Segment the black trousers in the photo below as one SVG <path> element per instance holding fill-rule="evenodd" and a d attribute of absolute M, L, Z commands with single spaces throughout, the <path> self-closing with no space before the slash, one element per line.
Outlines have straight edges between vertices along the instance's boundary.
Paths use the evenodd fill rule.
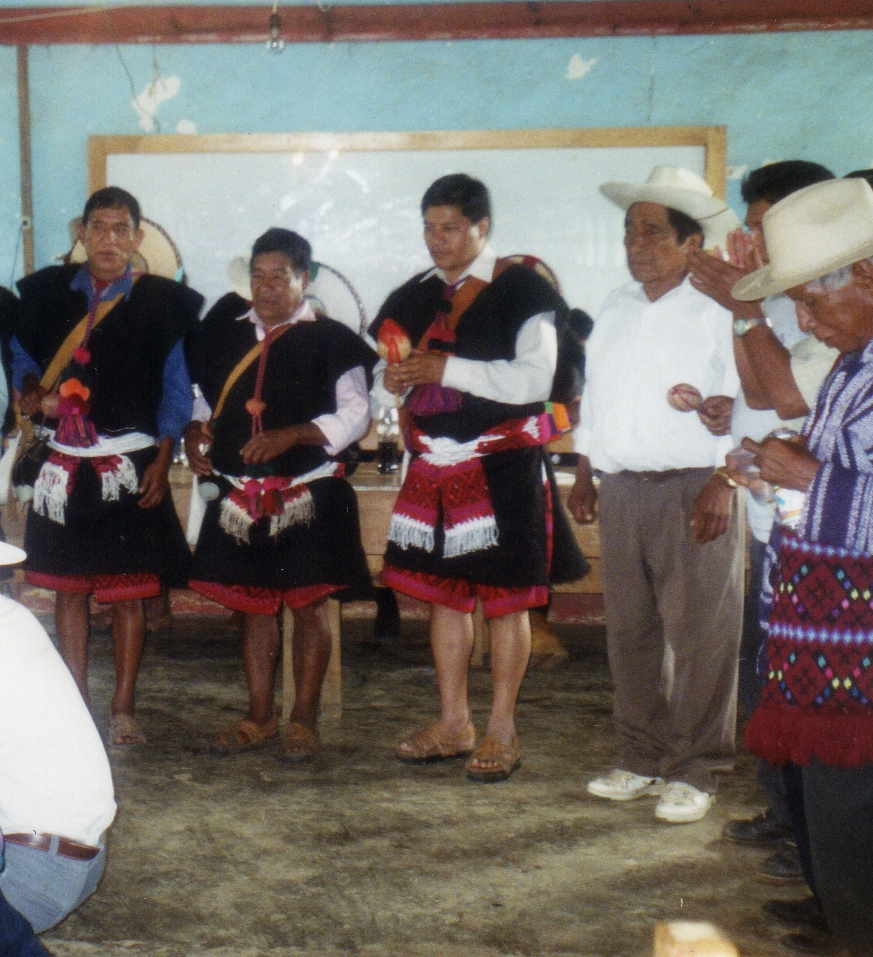
<path fill-rule="evenodd" d="M 792 766 L 787 770 L 786 781 L 801 861 L 811 872 L 810 884 L 820 903 L 831 930 L 838 941 L 860 957 L 873 956 L 873 762 L 858 768 L 843 769 L 824 765 L 815 758 L 809 765 L 799 768 Z"/>

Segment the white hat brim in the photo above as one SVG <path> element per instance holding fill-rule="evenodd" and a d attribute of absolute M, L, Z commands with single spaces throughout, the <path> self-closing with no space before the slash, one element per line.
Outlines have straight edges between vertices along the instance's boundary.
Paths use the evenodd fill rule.
<path fill-rule="evenodd" d="M 7 566 L 21 563 L 26 559 L 27 555 L 22 549 L 5 542 L 0 542 L 0 566 Z"/>
<path fill-rule="evenodd" d="M 873 257 L 873 238 L 839 255 L 831 257 L 806 270 L 777 272 L 770 263 L 744 277 L 735 284 L 731 291 L 731 296 L 740 301 L 755 301 L 784 292 L 788 290 L 828 275 L 837 270 L 859 261 Z"/>
<path fill-rule="evenodd" d="M 648 202 L 676 209 L 696 220 L 704 219 L 720 214 L 729 208 L 725 201 L 714 196 L 708 196 L 694 190 L 653 185 L 618 182 L 610 182 L 600 185 L 600 192 L 616 205 L 625 210 L 637 202 Z"/>

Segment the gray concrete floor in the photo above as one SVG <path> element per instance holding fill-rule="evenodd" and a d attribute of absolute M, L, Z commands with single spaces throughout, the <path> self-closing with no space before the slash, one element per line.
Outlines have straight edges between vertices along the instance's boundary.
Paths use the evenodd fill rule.
<path fill-rule="evenodd" d="M 341 720 L 323 725 L 324 751 L 311 765 L 291 766 L 278 762 L 275 750 L 219 759 L 208 752 L 214 733 L 246 707 L 237 636 L 220 617 L 178 619 L 172 632 L 150 637 L 140 679 L 141 718 L 150 744 L 129 750 L 110 749 L 120 813 L 111 833 L 108 868 L 95 896 L 43 939 L 58 957 L 145 955 L 152 957 L 334 957 L 549 955 L 643 955 L 650 952 L 653 924 L 666 919 L 710 920 L 724 929 L 747 955 L 783 955 L 777 927 L 767 926 L 759 907 L 766 898 L 799 896 L 801 888 L 772 888 L 754 879 L 763 852 L 729 845 L 718 838 L 725 820 L 761 809 L 750 758 L 741 755 L 736 772 L 725 778 L 713 811 L 702 822 L 676 827 L 655 821 L 651 799 L 618 806 L 587 796 L 585 780 L 611 766 L 610 686 L 601 629 L 571 625 L 558 628 L 572 655 L 562 668 L 527 675 L 518 711 L 524 765 L 510 781 L 492 786 L 466 782 L 459 762 L 408 768 L 391 756 L 395 738 L 435 714 L 435 685 L 423 620 L 406 621 L 402 642 L 374 645 L 368 618 L 347 620 L 344 633 L 344 711 Z M 112 682 L 111 647 L 105 631 L 92 638 L 92 706 L 99 727 L 105 732 Z M 488 679 L 484 671 L 473 676 L 473 703 L 481 729 L 488 704 Z"/>

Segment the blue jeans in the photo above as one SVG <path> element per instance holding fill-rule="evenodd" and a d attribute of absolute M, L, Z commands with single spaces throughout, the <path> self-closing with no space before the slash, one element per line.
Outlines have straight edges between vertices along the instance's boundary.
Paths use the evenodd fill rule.
<path fill-rule="evenodd" d="M 41 933 L 57 924 L 87 899 L 95 890 L 104 870 L 106 858 L 105 846 L 91 861 L 81 861 L 59 856 L 55 852 L 56 837 L 48 851 L 7 843 L 4 848 L 4 865 L 0 878 L 0 890 L 10 904 L 31 923 L 36 933 Z"/>

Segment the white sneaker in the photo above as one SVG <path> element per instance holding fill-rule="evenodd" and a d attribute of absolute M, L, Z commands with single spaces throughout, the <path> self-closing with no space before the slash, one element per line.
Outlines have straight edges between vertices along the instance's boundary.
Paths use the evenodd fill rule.
<path fill-rule="evenodd" d="M 655 818 L 672 823 L 689 823 L 702 819 L 714 802 L 714 796 L 683 782 L 669 782 L 664 789 L 655 810 Z"/>
<path fill-rule="evenodd" d="M 592 780 L 587 786 L 588 792 L 595 796 L 615 801 L 625 801 L 635 799 L 648 794 L 653 795 L 660 794 L 664 784 L 664 779 L 657 777 L 645 777 L 625 770 L 615 769 L 606 776 Z"/>

